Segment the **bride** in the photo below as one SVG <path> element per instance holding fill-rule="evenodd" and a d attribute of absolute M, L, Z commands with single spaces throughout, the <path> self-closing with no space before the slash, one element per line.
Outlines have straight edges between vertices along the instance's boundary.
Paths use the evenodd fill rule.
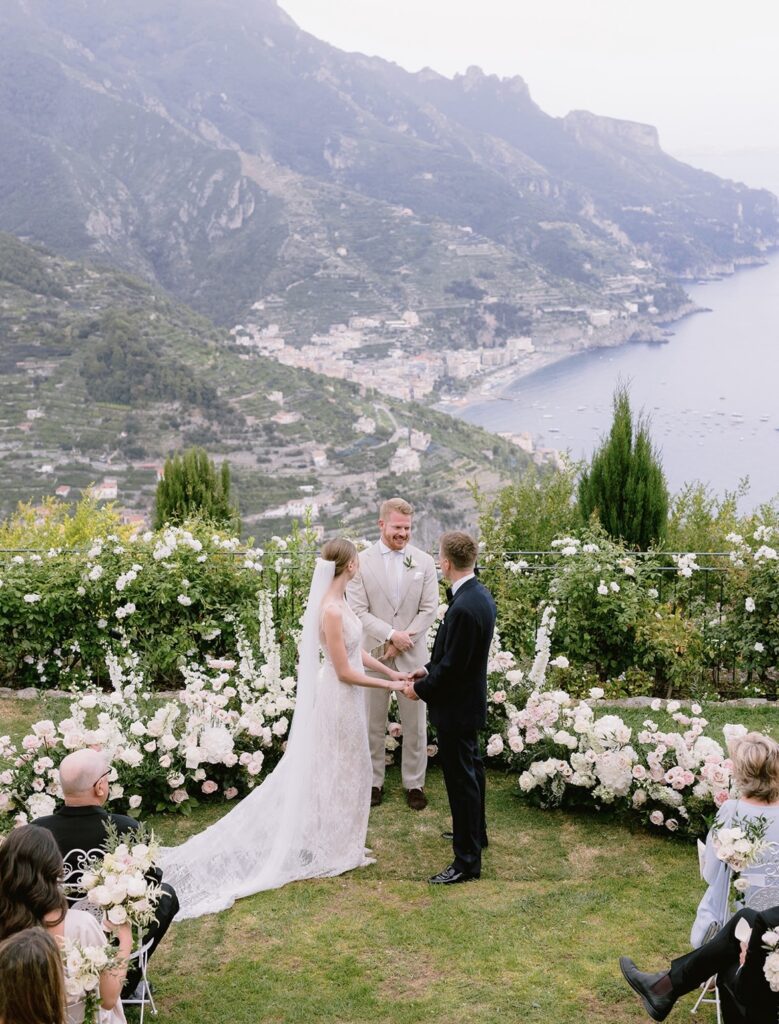
<path fill-rule="evenodd" d="M 181 904 L 176 921 L 226 909 L 238 898 L 305 878 L 333 876 L 367 864 L 365 844 L 370 806 L 371 766 L 363 695 L 358 687 L 394 688 L 409 677 L 390 669 L 361 649 L 361 623 L 345 601 L 346 586 L 359 570 L 357 549 L 346 539 L 327 541 L 317 562 L 310 589 L 299 650 L 296 706 L 286 751 L 273 772 L 223 818 L 179 846 L 163 849 L 160 861 L 167 882 L 173 884 Z M 389 678 L 389 684 L 365 674 L 365 667 Z M 325 658 L 320 668 L 320 648 Z"/>

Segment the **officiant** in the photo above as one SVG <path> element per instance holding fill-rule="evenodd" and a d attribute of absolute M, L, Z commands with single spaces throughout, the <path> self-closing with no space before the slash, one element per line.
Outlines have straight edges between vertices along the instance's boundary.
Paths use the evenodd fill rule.
<path fill-rule="evenodd" d="M 413 522 L 413 507 L 404 499 L 395 497 L 385 501 L 380 508 L 378 524 L 380 535 L 378 541 L 360 554 L 360 574 L 348 585 L 347 596 L 349 603 L 360 619 L 363 627 L 363 647 L 396 671 L 412 673 L 428 660 L 426 637 L 440 604 L 436 569 L 433 557 L 409 543 Z M 397 693 L 402 736 L 401 775 L 408 805 L 412 810 L 422 810 L 428 805 L 424 790 L 427 765 L 427 721 L 425 705 Z M 367 689 L 365 693 L 372 767 L 371 807 L 379 805 L 383 800 L 386 763 L 387 720 L 390 695 L 386 690 Z"/>

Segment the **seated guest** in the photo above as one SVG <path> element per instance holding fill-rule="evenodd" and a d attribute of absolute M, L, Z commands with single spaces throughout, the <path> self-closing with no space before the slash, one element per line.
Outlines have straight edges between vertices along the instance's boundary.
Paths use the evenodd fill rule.
<path fill-rule="evenodd" d="M 86 851 L 102 848 L 106 838 L 106 824 L 112 821 L 120 835 L 134 831 L 139 827 L 139 823 L 129 816 L 107 812 L 104 808 L 110 790 L 109 777 L 111 766 L 104 754 L 87 747 L 67 755 L 60 764 L 59 773 L 64 802 L 53 815 L 37 818 L 32 824 L 49 830 L 56 840 L 63 857 L 66 861 L 72 851 L 78 849 Z M 179 908 L 179 904 L 173 887 L 166 883 L 161 882 L 162 893 L 155 912 L 155 919 L 145 932 L 144 941 L 152 940 L 149 956 L 153 954 Z M 132 998 L 141 980 L 140 968 L 135 960 L 128 972 L 123 995 L 126 1000 Z M 155 881 L 161 881 L 161 871 L 156 869 Z"/>
<path fill-rule="evenodd" d="M 63 966 L 59 949 L 54 939 L 42 929 L 37 927 L 23 930 L 0 942 L 0 1024 L 66 1024 L 66 1011 Z"/>
<path fill-rule="evenodd" d="M 89 912 L 68 908 L 60 882 L 63 871 L 63 858 L 53 837 L 47 830 L 28 825 L 16 829 L 9 834 L 0 846 L 0 940 L 5 940 L 29 928 L 42 927 L 56 940 L 70 939 L 84 947 L 106 945 L 108 940 L 105 932 Z M 120 961 L 117 967 L 104 969 L 99 976 L 100 1024 L 126 1024 L 120 996 L 126 973 L 126 963 L 132 951 L 132 936 L 129 924 L 117 926 L 106 925 L 116 936 Z M 81 1024 L 84 1020 L 84 1005 L 82 1001 L 67 1005 L 67 1024 Z M 5 1024 L 17 1024 L 15 1017 Z"/>
<path fill-rule="evenodd" d="M 709 941 L 696 950 L 672 961 L 669 971 L 651 974 L 638 970 L 632 959 L 620 957 L 620 967 L 627 982 L 641 998 L 645 1009 L 652 1020 L 661 1022 L 668 1016 L 679 996 L 693 991 L 717 974 L 724 1024 L 776 1024 L 779 1007 L 779 993 L 772 992 L 763 972 L 767 952 L 763 947 L 762 936 L 768 930 L 779 926 L 779 906 L 762 912 L 749 909 L 740 911 Z M 743 917 L 752 929 L 749 943 L 742 946 L 735 934 L 738 923 Z"/>
<path fill-rule="evenodd" d="M 735 818 L 752 819 L 762 816 L 767 822 L 766 842 L 778 844 L 767 852 L 767 859 L 774 861 L 779 860 L 779 745 L 772 739 L 758 732 L 751 732 L 732 741 L 729 751 L 733 764 L 733 777 L 739 792 L 739 798 L 726 801 L 718 811 L 714 827 L 707 838 L 703 873 L 709 887 L 700 902 L 691 931 L 691 946 L 698 947 L 727 917 L 729 874 L 727 865 L 717 858 L 713 845 L 713 829 L 732 826 Z M 765 885 L 764 877 L 767 860 L 763 858 L 760 862 L 750 866 L 742 873 L 742 877 L 751 883 L 745 894 L 745 901 L 748 906 L 756 899 L 756 890 Z"/>

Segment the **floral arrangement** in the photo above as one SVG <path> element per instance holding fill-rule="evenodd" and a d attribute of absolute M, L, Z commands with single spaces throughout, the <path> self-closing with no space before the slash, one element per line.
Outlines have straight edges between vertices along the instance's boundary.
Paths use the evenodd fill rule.
<path fill-rule="evenodd" d="M 734 906 L 751 885 L 750 879 L 740 876 L 744 870 L 758 861 L 767 849 L 765 838 L 769 822 L 762 816 L 752 819 L 735 816 L 730 826 L 715 826 L 712 833 L 712 844 L 717 857 L 731 868 L 730 901 Z"/>
<path fill-rule="evenodd" d="M 763 946 L 768 952 L 764 965 L 764 975 L 772 992 L 779 992 L 779 930 L 773 929 L 764 933 L 762 937 Z"/>
<path fill-rule="evenodd" d="M 308 530 L 295 530 L 289 538 L 274 537 L 262 548 L 216 531 L 202 522 L 152 531 L 129 530 L 118 523 L 76 546 L 48 546 L 37 551 L 0 552 L 0 680 L 14 686 L 86 688 L 106 685 L 106 651 L 121 653 L 125 639 L 138 655 L 151 685 L 179 685 L 181 661 L 202 663 L 236 647 L 239 626 L 252 644 L 258 641 L 256 607 L 263 594 L 272 598 L 286 672 L 292 671 L 296 655 L 294 634 L 316 553 L 316 537 Z"/>
<path fill-rule="evenodd" d="M 100 994 L 99 990 L 100 974 L 105 970 L 118 965 L 118 953 L 107 943 L 100 946 L 84 946 L 73 940 L 65 938 L 62 945 L 62 954 L 65 978 L 65 987 L 69 1005 L 84 1002 L 84 1021 L 97 1021 L 100 1002 Z"/>
<path fill-rule="evenodd" d="M 203 663 L 190 661 L 179 668 L 185 685 L 176 699 L 158 700 L 146 681 L 138 655 L 127 645 L 121 655 L 107 652 L 106 666 L 111 685 L 110 692 L 92 689 L 73 697 L 67 717 L 57 723 L 47 719 L 35 723 L 18 745 L 0 736 L 0 831 L 52 812 L 60 795 L 56 766 L 69 751 L 92 745 L 103 749 L 112 763 L 109 798 L 113 809 L 150 812 L 175 809 L 186 814 L 203 799 L 232 799 L 251 790 L 283 752 L 295 700 L 293 678 L 282 675 L 282 652 L 274 624 L 270 595 L 261 592 L 257 609 L 259 642 L 255 650 L 238 623 L 235 657 L 210 658 Z"/>
<path fill-rule="evenodd" d="M 758 860 L 766 848 L 765 837 L 768 824 L 764 816 L 751 819 L 735 817 L 729 827 L 718 827 L 713 830 L 712 841 L 716 856 L 728 865 L 735 873 L 740 873 Z"/>
<path fill-rule="evenodd" d="M 148 877 L 155 865 L 159 852 L 159 845 L 152 833 L 142 826 L 136 831 L 120 836 L 112 822 L 107 827 L 104 857 L 96 857 L 87 863 L 81 875 L 79 887 L 87 893 L 87 899 L 90 904 L 102 910 L 112 925 L 128 924 L 142 931 L 152 922 L 162 891 L 160 886 Z"/>
<path fill-rule="evenodd" d="M 648 717 L 637 732 L 617 714 L 596 715 L 597 703 L 605 696 L 602 688 L 592 688 L 588 699 L 575 699 L 564 688 L 554 689 L 551 684 L 562 680 L 570 667 L 566 656 L 551 657 L 551 638 L 557 616 L 553 605 L 547 605 L 537 634 L 535 658 L 526 676 L 521 669 L 506 667 L 502 676 L 492 676 L 489 698 L 491 735 L 487 744 L 487 757 L 517 772 L 520 792 L 541 807 L 576 806 L 599 808 L 606 806 L 640 817 L 649 827 L 696 835 L 706 832 L 706 821 L 730 796 L 732 765 L 719 741 L 705 734 L 707 724 L 698 705 L 693 703 L 690 716 L 683 712 L 678 701 L 653 700 L 651 711 L 667 711 L 679 729 L 666 731 Z M 725 726 L 725 739 L 747 732 L 742 725 Z"/>
<path fill-rule="evenodd" d="M 731 532 L 718 543 L 715 556 L 704 557 L 690 553 L 634 552 L 593 526 L 543 542 L 543 549 L 528 553 L 506 551 L 506 537 L 483 516 L 481 527 L 488 542 L 480 557 L 485 579 L 500 607 L 499 623 L 510 648 L 518 655 L 531 655 L 537 608 L 553 603 L 557 608 L 556 653 L 564 653 L 577 673 L 570 686 L 577 689 L 582 673 L 592 673 L 606 683 L 609 695 L 642 695 L 649 692 L 692 697 L 715 690 L 723 695 L 763 695 L 772 688 L 772 675 L 779 662 L 779 617 L 775 614 L 779 597 L 779 525 L 774 525 L 776 511 L 764 507 L 759 516 L 742 522 L 741 533 Z M 711 671 L 720 665 L 728 671 Z"/>

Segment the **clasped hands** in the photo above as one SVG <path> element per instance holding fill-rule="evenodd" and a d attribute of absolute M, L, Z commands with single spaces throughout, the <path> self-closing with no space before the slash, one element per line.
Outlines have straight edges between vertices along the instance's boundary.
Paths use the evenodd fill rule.
<path fill-rule="evenodd" d="M 392 681 L 399 684 L 393 688 L 399 693 L 401 693 L 410 700 L 419 700 L 419 697 L 414 689 L 414 682 L 425 677 L 427 673 L 424 668 L 420 668 L 411 673 L 403 673 L 395 672 L 390 677 Z"/>

